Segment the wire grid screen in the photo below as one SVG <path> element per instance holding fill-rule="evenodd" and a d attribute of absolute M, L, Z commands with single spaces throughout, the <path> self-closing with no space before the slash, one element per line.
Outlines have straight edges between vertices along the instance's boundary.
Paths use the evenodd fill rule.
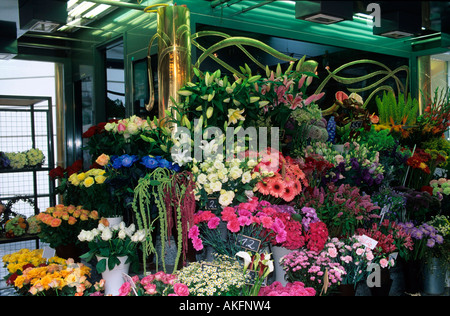
<path fill-rule="evenodd" d="M 32 148 L 32 128 L 30 111 L 4 111 L 0 109 L 0 151 L 5 152 L 22 152 Z"/>
<path fill-rule="evenodd" d="M 8 199 L 19 196 L 33 197 L 35 193 L 39 196 L 35 202 L 39 211 L 43 211 L 51 206 L 51 199 L 49 195 L 50 187 L 48 175 L 48 170 L 43 171 L 36 171 L 36 192 L 34 192 L 34 179 L 33 172 L 14 172 L 0 173 L 0 199 L 3 203 L 7 203 Z M 17 107 L 13 110 L 0 106 L 0 151 L 7 152 L 21 152 L 29 150 L 33 147 L 32 136 L 32 120 L 29 108 Z M 35 148 L 39 148 L 44 154 L 45 158 L 44 163 L 42 167 L 48 167 L 49 159 L 48 160 L 49 140 L 47 135 L 48 131 L 48 112 L 41 107 L 37 107 L 34 113 L 35 141 Z M 37 248 L 36 240 L 25 241 L 5 243 L 0 244 L 0 260 L 2 260 L 0 267 L 0 296 L 13 295 L 14 291 L 5 284 L 4 277 L 9 273 L 4 266 L 2 259 L 4 255 L 13 253 L 25 248 L 32 250 Z M 23 215 L 27 218 L 34 215 L 34 208 L 26 202 L 18 200 L 12 207 L 13 212 Z M 42 248 L 44 244 L 40 243 L 39 247 Z"/>

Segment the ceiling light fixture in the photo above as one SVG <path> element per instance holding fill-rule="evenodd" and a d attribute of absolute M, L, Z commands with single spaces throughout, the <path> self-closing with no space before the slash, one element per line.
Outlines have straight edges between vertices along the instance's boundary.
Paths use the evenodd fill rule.
<path fill-rule="evenodd" d="M 295 18 L 307 21 L 323 24 L 330 24 L 339 22 L 345 20 L 352 20 L 353 16 L 353 1 L 298 1 L 295 5 Z"/>

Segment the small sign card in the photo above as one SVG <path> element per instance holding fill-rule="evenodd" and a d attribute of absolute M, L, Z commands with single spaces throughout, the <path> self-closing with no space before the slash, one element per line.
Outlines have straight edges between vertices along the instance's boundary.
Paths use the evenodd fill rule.
<path fill-rule="evenodd" d="M 208 198 L 208 199 L 205 206 L 205 210 L 207 210 L 214 211 L 219 209 L 219 205 L 218 200 L 217 198 Z"/>
<path fill-rule="evenodd" d="M 48 259 L 49 259 L 55 256 L 55 249 L 48 247 L 44 247 L 42 257 Z"/>
<path fill-rule="evenodd" d="M 365 235 L 362 235 L 359 239 L 360 242 L 365 246 L 371 249 L 372 251 L 375 248 L 378 243 L 379 242 Z"/>
<path fill-rule="evenodd" d="M 236 240 L 236 244 L 240 245 L 243 248 L 254 252 L 258 252 L 261 245 L 261 240 L 247 236 L 242 234 L 238 234 Z"/>

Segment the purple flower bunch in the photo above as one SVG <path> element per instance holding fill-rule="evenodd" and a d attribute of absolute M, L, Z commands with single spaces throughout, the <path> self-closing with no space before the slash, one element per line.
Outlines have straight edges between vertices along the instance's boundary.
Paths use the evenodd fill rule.
<path fill-rule="evenodd" d="M 10 165 L 10 161 L 6 155 L 5 153 L 1 152 L 0 153 L 0 168 L 8 168 Z"/>
<path fill-rule="evenodd" d="M 312 223 L 320 222 L 320 220 L 318 217 L 315 209 L 310 207 L 303 207 L 301 210 L 302 214 L 303 212 L 302 224 L 305 231 L 308 231 L 309 229 L 309 225 Z"/>
<path fill-rule="evenodd" d="M 444 240 L 443 236 L 439 234 L 438 230 L 434 226 L 424 223 L 416 228 L 412 222 L 399 224 L 405 229 L 407 234 L 410 234 L 413 239 L 420 240 L 426 240 L 426 247 L 433 248 L 436 244 L 443 244 Z"/>

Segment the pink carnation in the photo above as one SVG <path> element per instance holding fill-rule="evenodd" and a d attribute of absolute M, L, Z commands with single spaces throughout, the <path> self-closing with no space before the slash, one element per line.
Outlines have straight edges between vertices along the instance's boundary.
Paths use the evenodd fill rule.
<path fill-rule="evenodd" d="M 218 217 L 215 217 L 211 218 L 208 222 L 208 228 L 211 229 L 216 229 L 218 226 L 220 222 L 220 219 Z"/>
<path fill-rule="evenodd" d="M 237 233 L 240 229 L 240 225 L 238 220 L 236 219 L 232 219 L 234 220 L 229 221 L 227 225 L 227 229 L 234 233 Z"/>

